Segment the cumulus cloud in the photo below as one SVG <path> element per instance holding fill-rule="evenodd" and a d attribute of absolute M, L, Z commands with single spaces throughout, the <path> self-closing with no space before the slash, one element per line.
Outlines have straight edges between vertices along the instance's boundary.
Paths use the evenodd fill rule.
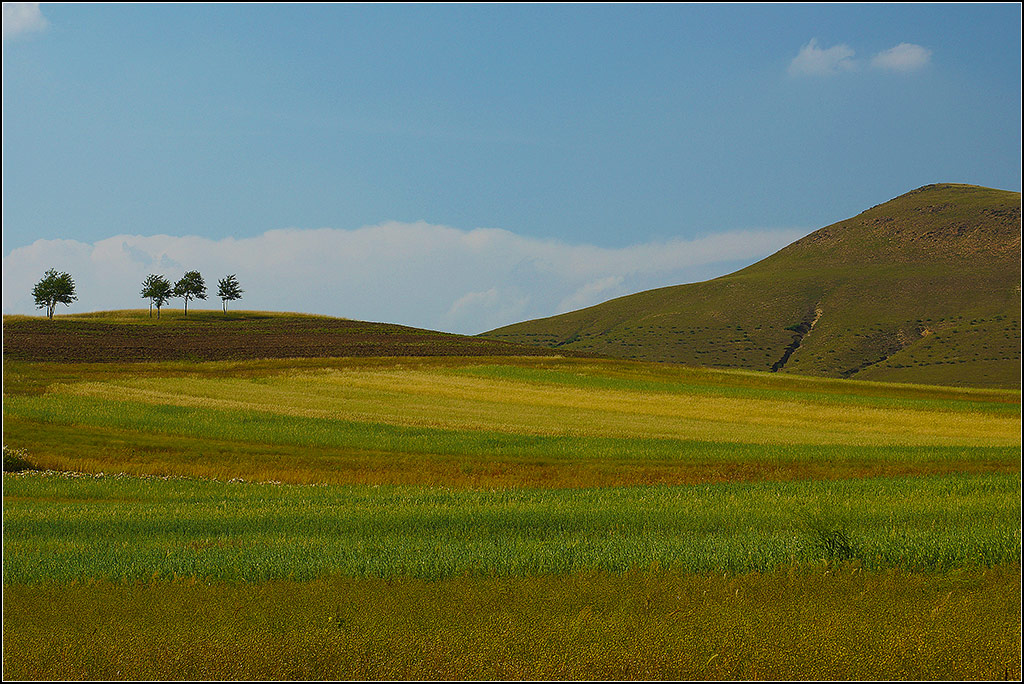
<path fill-rule="evenodd" d="M 424 222 L 406 223 L 391 222 L 352 230 L 328 228 L 272 230 L 256 237 L 213 240 L 196 236 L 120 235 L 91 243 L 68 240 L 42 240 L 14 249 L 3 260 L 3 313 L 37 313 L 29 291 L 49 267 L 68 272 L 75 278 L 79 297 L 70 312 L 143 307 L 147 303 L 138 296 L 144 277 L 155 272 L 176 280 L 187 270 L 199 270 L 205 277 L 211 299 L 196 305 L 215 309 L 216 280 L 234 272 L 246 293 L 237 308 L 317 313 L 466 333 L 477 333 L 519 321 L 557 314 L 637 291 L 721 275 L 771 253 L 809 232 L 801 229 L 752 230 L 711 235 L 693 240 L 674 240 L 611 248 L 524 237 L 501 229 L 463 230 Z"/>
<path fill-rule="evenodd" d="M 932 51 L 919 45 L 908 43 L 901 43 L 894 47 L 876 54 L 871 61 L 872 67 L 886 70 L 902 72 L 911 72 L 922 68 L 928 64 L 932 55 Z"/>
<path fill-rule="evenodd" d="M 802 47 L 797 56 L 791 61 L 788 70 L 791 76 L 825 76 L 855 69 L 854 50 L 845 44 L 839 44 L 826 49 L 818 48 L 817 39 L 811 39 L 806 45 Z"/>
<path fill-rule="evenodd" d="M 789 65 L 788 71 L 791 76 L 828 76 L 857 70 L 862 63 L 854 59 L 855 51 L 846 44 L 841 44 L 825 49 L 819 47 L 816 39 L 812 39 L 803 47 Z M 870 61 L 871 68 L 907 73 L 921 69 L 930 62 L 932 51 L 922 46 L 909 43 L 901 43 L 891 48 L 875 54 Z"/>
<path fill-rule="evenodd" d="M 40 11 L 39 3 L 15 3 L 3 3 L 2 10 L 2 36 L 4 41 L 20 35 L 44 30 L 49 24 Z"/>

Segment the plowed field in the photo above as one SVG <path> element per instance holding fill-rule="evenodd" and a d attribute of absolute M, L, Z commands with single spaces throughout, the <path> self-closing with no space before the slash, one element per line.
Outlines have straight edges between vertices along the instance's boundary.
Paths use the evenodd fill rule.
<path fill-rule="evenodd" d="M 398 325 L 299 315 L 275 315 L 244 312 L 226 314 L 209 311 L 193 311 L 186 319 L 178 312 L 165 312 L 160 319 L 150 318 L 143 312 L 113 320 L 80 316 L 55 318 L 5 317 L 3 325 L 3 357 L 9 360 L 56 362 L 117 362 L 181 360 L 210 361 L 270 358 L 399 356 L 552 356 L 557 353 L 548 349 L 425 330 Z"/>

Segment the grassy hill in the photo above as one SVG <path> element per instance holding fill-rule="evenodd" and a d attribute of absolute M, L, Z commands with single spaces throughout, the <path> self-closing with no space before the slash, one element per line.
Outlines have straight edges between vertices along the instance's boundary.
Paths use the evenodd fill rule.
<path fill-rule="evenodd" d="M 176 360 L 207 361 L 270 358 L 400 356 L 547 356 L 563 353 L 531 346 L 444 333 L 397 325 L 300 314 L 242 311 L 228 312 L 192 310 L 186 318 L 181 311 L 163 311 L 161 318 L 150 317 L 146 310 L 128 310 L 61 316 L 48 321 L 45 317 L 3 316 L 3 355 L 5 360 L 63 362 L 167 361 Z"/>
<path fill-rule="evenodd" d="M 574 312 L 503 327 L 484 334 L 488 338 L 634 359 L 873 380 L 989 387 L 1020 387 L 1021 193 L 960 184 L 928 185 L 817 231 L 750 267 L 710 281 L 644 291 Z"/>

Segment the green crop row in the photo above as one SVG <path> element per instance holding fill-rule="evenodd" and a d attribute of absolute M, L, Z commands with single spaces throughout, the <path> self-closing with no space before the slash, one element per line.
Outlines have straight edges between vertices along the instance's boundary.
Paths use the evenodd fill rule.
<path fill-rule="evenodd" d="M 117 580 L 192 577 L 253 581 L 335 575 L 440 578 L 465 574 L 534 575 L 599 570 L 619 572 L 656 564 L 688 572 L 750 572 L 811 563 L 855 561 L 869 568 L 898 567 L 932 571 L 1020 562 L 1020 476 L 987 475 L 686 486 L 550 490 L 461 491 L 438 488 L 298 486 L 129 477 L 73 477 L 37 474 L 4 476 L 4 583 L 69 581 L 93 578 Z"/>

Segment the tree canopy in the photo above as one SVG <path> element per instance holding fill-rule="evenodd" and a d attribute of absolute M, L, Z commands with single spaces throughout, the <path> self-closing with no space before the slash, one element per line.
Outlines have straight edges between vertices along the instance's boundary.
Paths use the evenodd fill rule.
<path fill-rule="evenodd" d="M 49 269 L 41 280 L 34 286 L 32 293 L 37 308 L 46 309 L 47 317 L 52 320 L 56 304 L 61 303 L 69 306 L 71 302 L 77 300 L 73 278 L 67 273 L 63 272 L 59 273 L 54 269 Z"/>
<path fill-rule="evenodd" d="M 226 302 L 240 299 L 243 292 L 235 275 L 231 274 L 218 281 L 218 296 L 222 299 L 222 303 L 225 314 L 226 312 Z"/>
<path fill-rule="evenodd" d="M 143 288 L 140 294 L 144 298 L 150 299 L 151 303 L 151 307 L 156 306 L 159 319 L 161 307 L 170 299 L 174 296 L 174 291 L 169 280 L 161 275 L 150 274 L 143 282 Z"/>
<path fill-rule="evenodd" d="M 187 317 L 187 312 L 188 302 L 192 299 L 206 299 L 206 288 L 205 283 L 201 275 L 198 271 L 190 271 L 185 273 L 181 279 L 174 285 L 173 296 L 184 298 L 184 312 Z"/>

